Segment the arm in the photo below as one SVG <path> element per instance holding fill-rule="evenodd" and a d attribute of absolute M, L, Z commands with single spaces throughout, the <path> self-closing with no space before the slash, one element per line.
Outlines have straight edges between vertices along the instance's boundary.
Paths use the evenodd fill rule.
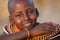
<path fill-rule="evenodd" d="M 41 35 L 47 33 L 48 33 L 48 34 L 53 32 L 56 31 L 56 27 L 52 25 L 48 24 L 43 24 L 45 23 L 41 24 L 40 24 L 30 30 L 31 34 L 31 36 Z"/>
<path fill-rule="evenodd" d="M 27 37 L 27 32 L 23 30 L 20 32 L 16 32 L 18 33 L 11 34 L 4 36 L 0 36 L 0 40 L 12 40 L 23 39 Z"/>

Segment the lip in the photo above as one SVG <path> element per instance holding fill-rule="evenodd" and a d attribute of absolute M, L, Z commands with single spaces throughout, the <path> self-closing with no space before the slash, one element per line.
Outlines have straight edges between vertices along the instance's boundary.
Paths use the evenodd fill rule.
<path fill-rule="evenodd" d="M 27 23 L 23 24 L 24 27 L 28 27 L 31 26 L 32 23 Z"/>

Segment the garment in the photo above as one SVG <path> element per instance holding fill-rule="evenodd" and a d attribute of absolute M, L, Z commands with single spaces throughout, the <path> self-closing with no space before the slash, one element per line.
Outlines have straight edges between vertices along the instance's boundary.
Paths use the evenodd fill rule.
<path fill-rule="evenodd" d="M 9 25 L 6 25 L 6 27 L 5 25 L 3 29 L 5 34 L 10 34 L 11 32 L 11 34 L 16 32 L 20 32 L 20 30 L 15 26 L 13 27 Z M 51 34 L 42 34 L 44 35 L 35 36 L 30 38 L 29 40 L 42 40 L 44 39 L 49 35 Z M 45 24 L 48 24 L 51 25 L 49 24 L 53 25 L 53 23 L 49 22 L 45 22 Z M 57 37 L 56 38 L 56 39 L 59 38 L 60 38 L 59 36 Z M 54 37 L 53 40 L 55 40 L 55 39 Z M 59 32 L 58 34 L 60 34 Z M 48 40 L 47 38 L 46 40 Z M 57 34 L 56 33 L 56 35 L 57 35 Z M 59 40 L 60 40 L 60 39 L 59 39 Z"/>

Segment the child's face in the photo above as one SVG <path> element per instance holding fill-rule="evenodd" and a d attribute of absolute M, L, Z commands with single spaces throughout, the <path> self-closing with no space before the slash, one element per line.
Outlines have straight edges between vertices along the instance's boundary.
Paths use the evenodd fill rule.
<path fill-rule="evenodd" d="M 36 18 L 37 20 L 35 9 L 32 7 L 33 6 L 28 3 L 20 3 L 22 4 L 16 3 L 12 10 L 11 14 L 13 15 L 11 16 L 14 22 L 18 28 L 25 28 L 29 29 L 35 25 L 37 24 L 35 24 L 36 22 Z"/>

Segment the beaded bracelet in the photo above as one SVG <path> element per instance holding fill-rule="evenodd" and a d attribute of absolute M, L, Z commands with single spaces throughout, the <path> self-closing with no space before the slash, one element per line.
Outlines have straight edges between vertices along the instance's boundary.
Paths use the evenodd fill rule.
<path fill-rule="evenodd" d="M 46 36 L 48 37 L 43 40 L 45 40 L 52 39 L 56 37 L 57 37 L 59 36 L 55 34 L 58 34 L 60 31 L 60 25 L 57 25 L 56 28 L 55 32 L 54 32 L 48 36 Z M 54 37 L 54 35 L 55 35 L 55 36 Z"/>

